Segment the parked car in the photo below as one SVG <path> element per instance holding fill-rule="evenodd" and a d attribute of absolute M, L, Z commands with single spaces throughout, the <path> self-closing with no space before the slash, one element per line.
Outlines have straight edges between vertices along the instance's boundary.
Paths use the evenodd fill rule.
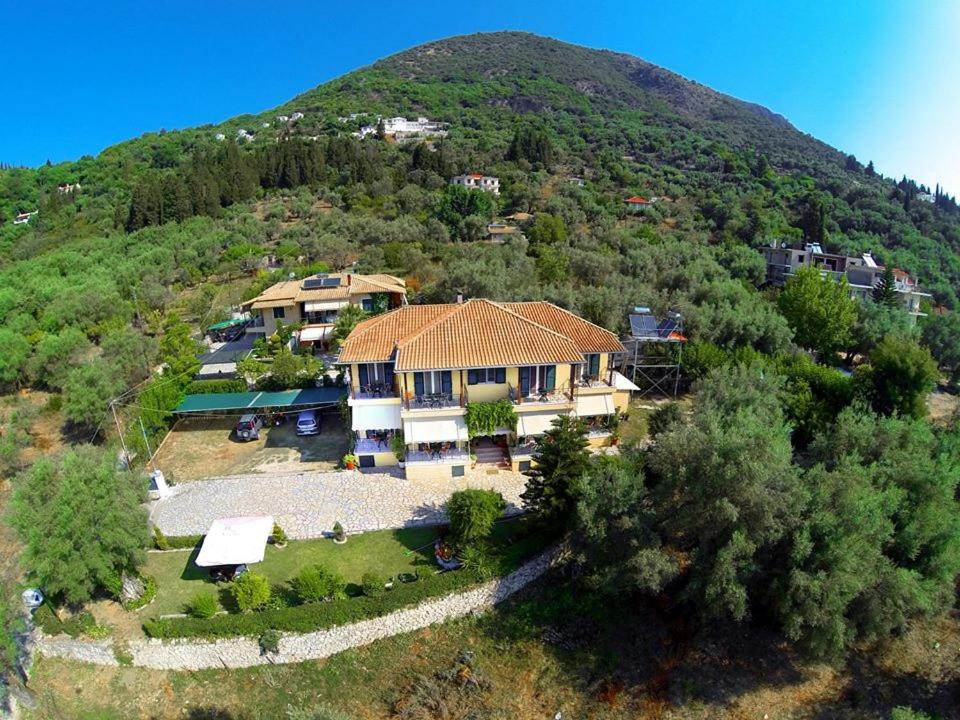
<path fill-rule="evenodd" d="M 307 410 L 300 413 L 298 417 L 296 431 L 296 435 L 312 435 L 319 434 L 321 427 L 321 421 L 319 416 L 315 410 Z"/>
<path fill-rule="evenodd" d="M 245 414 L 238 420 L 235 430 L 238 439 L 244 441 L 256 440 L 259 439 L 259 432 L 263 425 L 263 421 L 260 416 L 253 414 Z"/>

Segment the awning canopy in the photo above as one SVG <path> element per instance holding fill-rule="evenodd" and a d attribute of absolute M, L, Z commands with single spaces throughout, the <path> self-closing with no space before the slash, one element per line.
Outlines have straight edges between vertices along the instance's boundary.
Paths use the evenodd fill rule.
<path fill-rule="evenodd" d="M 578 417 L 585 417 L 615 414 L 616 410 L 611 395 L 608 393 L 593 395 L 580 395 L 576 396 L 575 412 Z"/>
<path fill-rule="evenodd" d="M 552 423 L 559 415 L 557 412 L 549 412 L 518 413 L 518 423 L 516 432 L 518 436 L 534 436 L 541 435 L 551 427 Z"/>
<path fill-rule="evenodd" d="M 453 418 L 431 419 L 407 419 L 403 420 L 404 439 L 407 444 L 426 442 L 446 442 L 465 441 L 469 439 L 468 431 L 464 419 L 459 416 Z"/>
<path fill-rule="evenodd" d="M 226 320 L 214 324 L 208 327 L 206 331 L 213 331 L 220 330 L 246 323 L 248 320 L 245 318 L 234 318 Z"/>
<path fill-rule="evenodd" d="M 314 342 L 329 339 L 333 333 L 334 328 L 331 324 L 330 326 L 309 326 L 305 327 L 299 331 L 299 342 Z"/>
<path fill-rule="evenodd" d="M 248 516 L 244 517 L 226 518 L 215 520 L 209 528 L 195 562 L 199 567 L 209 567 L 227 565 L 252 564 L 263 560 L 267 540 L 273 529 L 274 521 L 272 516 Z"/>
<path fill-rule="evenodd" d="M 323 387 L 272 392 L 216 393 L 187 395 L 174 412 L 178 414 L 185 414 L 218 411 L 232 411 L 295 408 L 318 407 L 337 404 L 341 398 L 346 396 L 348 389 L 340 387 Z"/>
<path fill-rule="evenodd" d="M 403 427 L 400 414 L 400 404 L 364 404 L 352 406 L 352 427 L 353 431 L 365 432 L 369 430 L 380 430 L 399 429 Z"/>
<path fill-rule="evenodd" d="M 304 303 L 304 312 L 317 312 L 333 310 L 337 310 L 349 304 L 349 300 L 342 300 L 309 301 Z"/>
<path fill-rule="evenodd" d="M 640 391 L 640 388 L 628 378 L 619 372 L 615 371 L 612 373 L 613 377 L 613 384 L 615 389 L 617 390 Z"/>

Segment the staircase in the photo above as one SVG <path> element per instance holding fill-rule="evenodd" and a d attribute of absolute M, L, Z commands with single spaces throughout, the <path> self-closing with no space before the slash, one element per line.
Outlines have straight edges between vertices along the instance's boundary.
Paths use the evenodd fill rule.
<path fill-rule="evenodd" d="M 474 443 L 472 451 L 477 456 L 477 465 L 493 466 L 503 469 L 509 469 L 510 466 L 506 450 L 487 438 L 482 438 Z"/>

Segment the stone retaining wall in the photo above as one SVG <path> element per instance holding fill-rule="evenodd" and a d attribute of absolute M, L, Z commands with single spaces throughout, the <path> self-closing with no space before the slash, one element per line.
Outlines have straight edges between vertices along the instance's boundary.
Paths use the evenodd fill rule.
<path fill-rule="evenodd" d="M 262 654 L 256 638 L 233 638 L 208 641 L 195 639 L 167 640 L 152 639 L 131 641 L 126 648 L 134 666 L 166 670 L 194 670 L 214 668 L 240 668 L 258 665 L 295 663 L 307 660 L 325 658 L 348 649 L 365 645 L 380 639 L 417 630 L 486 609 L 506 599 L 540 576 L 563 559 L 566 553 L 563 547 L 557 546 L 546 551 L 508 575 L 463 592 L 425 601 L 419 605 L 397 611 L 386 616 L 303 634 L 282 634 L 277 653 Z M 48 637 L 37 631 L 36 649 L 46 655 L 67 658 L 100 665 L 119 665 L 110 641 L 81 641 L 63 637 Z"/>

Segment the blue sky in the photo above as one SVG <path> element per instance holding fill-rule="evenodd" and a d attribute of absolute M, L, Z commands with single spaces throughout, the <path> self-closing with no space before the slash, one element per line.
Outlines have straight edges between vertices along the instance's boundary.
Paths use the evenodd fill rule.
<path fill-rule="evenodd" d="M 0 0 L 5 29 L 0 51 L 6 87 L 0 102 L 0 161 L 30 165 L 79 157 L 149 130 L 191 126 L 270 108 L 317 84 L 422 41 L 471 32 L 518 28 L 575 43 L 634 54 L 731 95 L 760 103 L 785 116 L 800 129 L 877 166 L 885 175 L 908 175 L 928 184 L 939 182 L 960 195 L 960 142 L 956 127 L 960 114 L 960 3 L 943 0 L 915 2 L 876 0 L 741 2 L 515 2 L 389 4 L 310 2 L 267 3 L 202 1 L 33 3 Z"/>

